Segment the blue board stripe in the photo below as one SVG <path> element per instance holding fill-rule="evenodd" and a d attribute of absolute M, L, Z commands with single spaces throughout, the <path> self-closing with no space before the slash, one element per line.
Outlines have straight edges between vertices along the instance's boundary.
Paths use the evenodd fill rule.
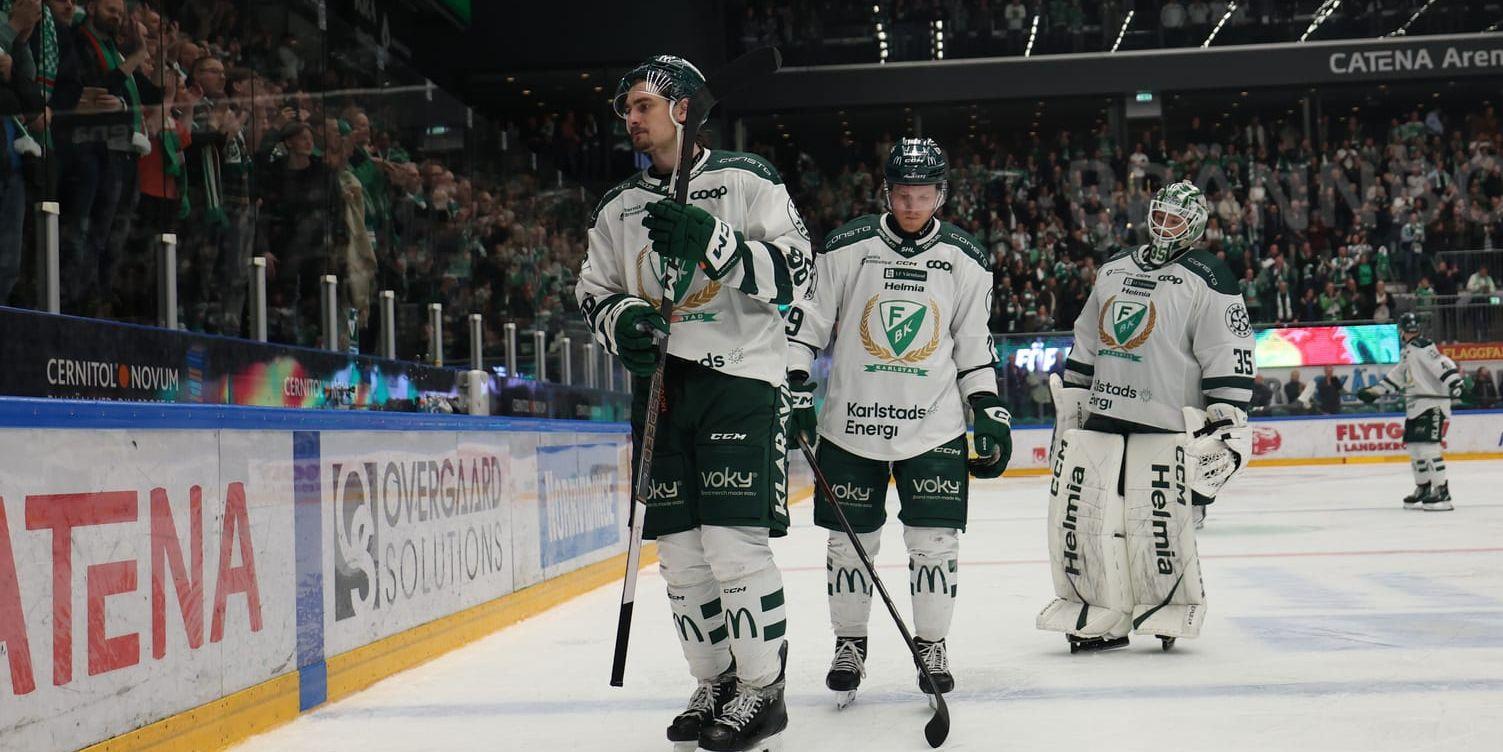
<path fill-rule="evenodd" d="M 85 429 L 90 428 L 149 429 L 326 430 L 397 431 L 440 430 L 450 431 L 612 433 L 629 432 L 627 423 L 515 417 L 490 417 L 375 411 L 353 411 L 162 403 L 140 403 L 7 397 L 0 397 L 0 427 Z"/>
<path fill-rule="evenodd" d="M 305 710 L 323 703 L 327 698 L 327 681 L 324 659 L 324 618 L 322 552 L 322 526 L 320 472 L 320 433 L 311 431 L 298 431 L 293 434 L 294 530 L 295 556 L 295 593 L 297 636 L 297 652 L 300 683 L 300 709 Z"/>

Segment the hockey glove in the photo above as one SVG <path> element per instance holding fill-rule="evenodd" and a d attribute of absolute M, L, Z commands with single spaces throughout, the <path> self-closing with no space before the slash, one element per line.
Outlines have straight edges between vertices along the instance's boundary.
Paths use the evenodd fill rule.
<path fill-rule="evenodd" d="M 653 330 L 666 334 L 669 328 L 659 312 L 645 302 L 627 306 L 618 316 L 613 333 L 616 352 L 629 372 L 639 377 L 650 377 L 658 365 L 659 351 Z"/>
<path fill-rule="evenodd" d="M 1192 490 L 1200 495 L 1214 499 L 1220 490 L 1251 456 L 1252 429 L 1243 410 L 1224 403 L 1212 403 L 1204 411 L 1191 407 L 1183 407 L 1186 426 L 1186 461 L 1190 465 Z"/>
<path fill-rule="evenodd" d="M 803 435 L 806 441 L 812 445 L 817 438 L 817 413 L 814 402 L 814 393 L 818 383 L 807 381 L 808 375 L 800 370 L 788 373 L 788 379 L 792 412 L 790 428 Z"/>
<path fill-rule="evenodd" d="M 995 478 L 1001 476 L 1010 461 L 1012 450 L 1012 441 L 1010 433 L 1010 413 L 996 394 L 982 393 L 971 396 L 971 403 L 974 414 L 974 445 L 978 457 L 968 461 L 968 469 L 973 476 L 979 478 Z"/>
<path fill-rule="evenodd" d="M 690 266 L 699 265 L 711 279 L 718 280 L 728 274 L 745 253 L 744 240 L 728 224 L 696 206 L 678 203 L 668 199 L 662 199 L 647 205 L 646 209 L 649 216 L 643 220 L 643 226 L 648 229 L 653 251 L 666 259 L 677 259 Z"/>
<path fill-rule="evenodd" d="M 1362 402 L 1371 404 L 1377 401 L 1380 395 L 1380 391 L 1373 387 L 1366 387 L 1357 391 L 1357 396 Z"/>

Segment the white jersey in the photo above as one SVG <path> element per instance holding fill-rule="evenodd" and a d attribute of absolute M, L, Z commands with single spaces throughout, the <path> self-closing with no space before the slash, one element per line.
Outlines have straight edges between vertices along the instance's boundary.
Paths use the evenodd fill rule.
<path fill-rule="evenodd" d="M 816 261 L 820 281 L 813 300 L 797 302 L 786 313 L 789 339 L 788 369 L 810 372 L 814 357 L 834 340 L 828 388 L 818 422 L 820 438 L 866 458 L 893 461 L 920 455 L 965 433 L 963 398 L 976 393 L 996 393 L 995 351 L 988 327 L 992 280 L 989 256 L 968 234 L 953 225 L 935 220 L 917 238 L 900 237 L 889 214 L 864 216 L 832 231 Z"/>
<path fill-rule="evenodd" d="M 1400 361 L 1384 377 L 1381 383 L 1384 391 L 1400 391 L 1405 395 L 1406 417 L 1413 418 L 1431 409 L 1441 409 L 1446 416 L 1451 416 L 1453 396 L 1459 396 L 1462 388 L 1462 377 L 1454 361 L 1442 353 L 1433 342 L 1423 337 L 1417 337 L 1402 347 Z"/>
<path fill-rule="evenodd" d="M 1067 360 L 1063 377 L 1066 385 L 1091 389 L 1086 428 L 1115 431 L 1184 431 L 1183 406 L 1200 407 L 1219 401 L 1247 410 L 1255 373 L 1252 330 L 1247 310 L 1231 272 L 1217 257 L 1197 249 L 1158 269 L 1148 269 L 1138 263 L 1135 252 L 1120 252 L 1101 266 L 1088 301 L 1075 324 L 1073 349 Z"/>
<path fill-rule="evenodd" d="M 759 380 L 778 386 L 784 384 L 786 340 L 778 307 L 812 295 L 815 283 L 809 236 L 777 171 L 759 156 L 734 152 L 702 150 L 690 176 L 689 202 L 722 220 L 744 236 L 748 253 L 726 276 L 714 281 L 696 270 L 691 286 L 675 305 L 668 354 L 732 375 Z M 614 340 L 615 323 L 626 306 L 649 304 L 656 308 L 663 293 L 664 262 L 652 249 L 643 221 L 646 205 L 671 195 L 669 179 L 645 171 L 609 191 L 596 208 L 588 234 L 588 251 L 575 293 L 594 336 L 610 353 L 618 352 Z"/>

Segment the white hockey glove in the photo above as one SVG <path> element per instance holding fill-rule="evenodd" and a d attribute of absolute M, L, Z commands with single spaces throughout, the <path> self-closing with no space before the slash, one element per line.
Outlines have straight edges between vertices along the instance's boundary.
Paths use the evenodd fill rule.
<path fill-rule="evenodd" d="M 1203 496 L 1214 498 L 1221 489 L 1251 456 L 1252 429 L 1243 410 L 1223 403 L 1213 403 L 1203 411 L 1193 407 L 1183 407 L 1187 433 L 1186 454 L 1192 469 L 1190 479 L 1192 490 Z"/>
<path fill-rule="evenodd" d="M 1083 428 L 1088 412 L 1085 407 L 1089 399 L 1090 389 L 1077 387 L 1067 387 L 1058 374 L 1050 374 L 1048 382 L 1055 410 L 1055 423 L 1052 435 L 1048 462 L 1051 469 L 1058 451 L 1060 442 L 1067 430 Z"/>

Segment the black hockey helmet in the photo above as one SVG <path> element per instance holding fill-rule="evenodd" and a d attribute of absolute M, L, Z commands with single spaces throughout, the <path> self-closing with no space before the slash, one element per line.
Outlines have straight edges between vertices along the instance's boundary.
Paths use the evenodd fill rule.
<path fill-rule="evenodd" d="M 1406 312 L 1401 314 L 1398 320 L 1398 327 L 1400 332 L 1406 334 L 1419 334 L 1421 330 L 1420 322 L 1418 316 L 1412 312 Z"/>
<path fill-rule="evenodd" d="M 671 55 L 657 55 L 631 69 L 620 81 L 612 101 L 615 113 L 624 119 L 627 115 L 626 98 L 633 86 L 642 81 L 647 83 L 646 90 L 650 93 L 664 98 L 672 104 L 695 94 L 705 83 L 705 78 L 698 68 L 683 58 Z"/>
<path fill-rule="evenodd" d="M 884 194 L 889 210 L 891 206 L 890 190 L 893 185 L 938 185 L 938 192 L 936 209 L 944 203 L 948 187 L 948 162 L 945 153 L 932 138 L 903 138 L 892 147 L 884 165 Z"/>

